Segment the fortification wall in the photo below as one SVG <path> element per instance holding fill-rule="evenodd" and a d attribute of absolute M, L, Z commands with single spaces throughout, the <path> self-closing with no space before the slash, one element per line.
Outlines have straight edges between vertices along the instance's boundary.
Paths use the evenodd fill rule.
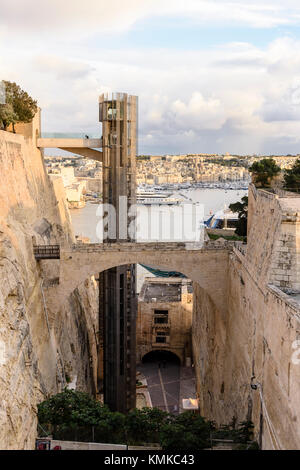
<path fill-rule="evenodd" d="M 226 320 L 222 322 L 211 299 L 197 287 L 193 322 L 193 335 L 194 357 L 201 410 L 206 416 L 220 424 L 230 422 L 234 416 L 239 420 L 252 419 L 255 425 L 255 434 L 264 449 L 298 449 L 300 440 L 300 397 L 299 386 L 300 378 L 299 349 L 294 341 L 299 340 L 300 328 L 300 306 L 295 296 L 284 293 L 288 286 L 295 292 L 298 261 L 299 226 L 297 213 L 300 209 L 300 198 L 291 201 L 251 188 L 249 192 L 249 218 L 248 245 L 245 253 L 235 248 L 229 259 L 228 308 Z M 254 375 L 253 382 L 262 384 L 254 391 L 250 385 Z M 278 262 L 287 262 L 286 268 L 279 270 Z"/>
<path fill-rule="evenodd" d="M 226 325 L 224 316 L 220 314 L 212 299 L 207 293 L 199 284 L 194 282 L 193 287 L 194 294 L 193 307 L 192 334 L 193 359 L 194 363 L 198 396 L 199 396 L 201 414 L 216 420 L 223 401 L 222 391 L 223 373 L 223 369 L 225 362 Z"/>
<path fill-rule="evenodd" d="M 97 366 L 89 360 L 96 355 L 96 337 L 92 332 L 97 331 L 97 292 L 95 280 L 88 280 L 84 286 L 76 290 L 59 310 L 53 313 L 48 310 L 42 271 L 34 258 L 32 246 L 33 242 L 42 243 L 68 243 L 74 240 L 62 186 L 59 180 L 51 181 L 46 173 L 41 152 L 36 148 L 34 140 L 39 127 L 38 116 L 25 130 L 23 135 L 0 131 L 0 287 L 0 449 L 33 449 L 37 425 L 36 415 L 37 403 L 47 396 L 60 390 L 71 380 L 82 390 L 93 391 L 95 379 L 93 370 Z M 55 278 L 55 264 L 48 263 L 49 277 Z"/>

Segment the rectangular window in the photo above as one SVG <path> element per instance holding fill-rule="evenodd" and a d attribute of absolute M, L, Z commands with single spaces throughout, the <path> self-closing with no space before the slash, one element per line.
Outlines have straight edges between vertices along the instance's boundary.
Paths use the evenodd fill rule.
<path fill-rule="evenodd" d="M 115 145 L 117 145 L 117 134 L 115 133 L 110 133 L 108 136 L 109 144 L 110 146 Z"/>
<path fill-rule="evenodd" d="M 154 312 L 154 323 L 157 324 L 167 324 L 168 322 L 168 310 L 161 310 L 155 309 Z"/>
<path fill-rule="evenodd" d="M 154 312 L 155 315 L 168 315 L 168 310 L 163 310 L 155 309 Z"/>
<path fill-rule="evenodd" d="M 156 334 L 156 343 L 166 343 L 167 337 L 167 333 L 164 331 L 158 331 Z"/>
<path fill-rule="evenodd" d="M 156 338 L 156 343 L 166 343 L 166 337 L 158 336 Z"/>
<path fill-rule="evenodd" d="M 167 324 L 168 322 L 168 316 L 155 316 L 154 321 L 155 324 Z"/>
<path fill-rule="evenodd" d="M 110 120 L 115 120 L 117 118 L 117 114 L 116 103 L 112 102 L 109 102 L 107 108 L 107 119 Z"/>

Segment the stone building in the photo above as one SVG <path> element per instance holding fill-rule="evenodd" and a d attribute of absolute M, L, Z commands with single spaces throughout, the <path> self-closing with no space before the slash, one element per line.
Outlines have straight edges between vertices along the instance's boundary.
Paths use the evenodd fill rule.
<path fill-rule="evenodd" d="M 143 285 L 139 296 L 137 326 L 137 362 L 141 362 L 144 356 L 151 351 L 160 350 L 165 350 L 170 351 L 177 355 L 182 363 L 186 362 L 190 364 L 191 354 L 191 335 L 193 300 L 192 282 L 190 280 L 176 277 L 168 278 L 147 277 Z"/>

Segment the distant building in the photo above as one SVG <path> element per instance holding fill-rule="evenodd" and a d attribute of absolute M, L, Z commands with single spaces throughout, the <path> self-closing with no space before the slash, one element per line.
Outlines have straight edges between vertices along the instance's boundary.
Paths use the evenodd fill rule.
<path fill-rule="evenodd" d="M 193 300 L 193 290 L 191 280 L 175 277 L 169 278 L 147 277 L 143 285 L 139 296 L 137 326 L 136 325 L 137 337 L 137 362 L 141 362 L 143 356 L 151 351 L 160 350 L 165 350 L 173 352 L 178 356 L 182 363 L 189 363 L 191 359 L 191 332 Z"/>
<path fill-rule="evenodd" d="M 61 167 L 60 172 L 63 182 L 65 188 L 66 196 L 68 202 L 69 208 L 79 208 L 84 207 L 85 203 L 83 195 L 86 189 L 86 181 L 77 181 L 77 179 L 74 175 L 74 167 L 66 167 Z"/>

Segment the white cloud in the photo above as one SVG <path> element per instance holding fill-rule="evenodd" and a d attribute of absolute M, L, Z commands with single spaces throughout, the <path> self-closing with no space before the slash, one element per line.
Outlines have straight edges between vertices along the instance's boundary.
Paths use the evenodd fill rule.
<path fill-rule="evenodd" d="M 0 22 L 0 62 L 1 78 L 16 81 L 40 102 L 43 112 L 43 126 L 46 131 L 81 132 L 101 132 L 98 120 L 98 94 L 108 91 L 123 91 L 139 95 L 140 105 L 140 151 L 159 152 L 208 151 L 256 152 L 263 151 L 281 152 L 285 147 L 287 152 L 298 151 L 300 131 L 300 42 L 287 38 L 281 38 L 271 42 L 267 47 L 256 47 L 249 43 L 234 43 L 198 50 L 154 49 L 103 49 L 99 43 L 90 48 L 78 39 L 82 27 L 87 34 L 106 29 L 112 31 L 129 28 L 139 19 L 151 15 L 185 15 L 195 22 L 211 21 L 214 14 L 216 21 L 238 21 L 254 26 L 295 22 L 299 20 L 297 2 L 265 1 L 263 8 L 258 2 L 232 1 L 173 1 L 139 0 L 101 2 L 89 0 L 82 2 L 75 0 L 71 2 L 17 0 L 12 4 L 7 2 L 2 8 Z M 64 40 L 62 33 L 55 34 L 60 27 L 67 31 L 72 40 Z M 4 44 L 3 21 L 11 34 Z M 40 30 L 46 25 L 52 32 L 51 39 Z M 22 37 L 26 28 L 28 33 Z"/>
<path fill-rule="evenodd" d="M 46 30 L 54 32 L 58 29 L 66 33 L 77 28 L 76 35 L 90 34 L 96 31 L 115 32 L 127 30 L 136 22 L 141 19 L 152 16 L 170 16 L 185 17 L 204 24 L 208 22 L 232 22 L 262 28 L 299 23 L 300 15 L 299 5 L 296 1 L 288 0 L 284 2 L 277 0 L 264 0 L 263 4 L 257 0 L 251 2 L 244 0 L 188 0 L 184 2 L 180 0 L 129 0 L 125 2 L 121 0 L 84 0 L 67 0 L 63 2 L 59 0 L 14 0 L 14 2 L 2 2 L 0 23 L 6 26 L 8 32 L 12 28 L 19 30 L 41 31 Z"/>
<path fill-rule="evenodd" d="M 39 55 L 34 60 L 34 64 L 39 71 L 51 74 L 52 73 L 59 79 L 73 79 L 82 78 L 90 74 L 93 69 L 90 64 L 84 63 L 80 61 L 71 61 L 67 59 L 60 57 L 55 56 Z"/>
<path fill-rule="evenodd" d="M 224 109 L 220 100 L 215 98 L 209 98 L 205 99 L 199 91 L 195 91 L 187 103 L 184 102 L 179 99 L 175 100 L 171 105 L 171 110 L 173 114 L 173 121 L 177 128 L 183 128 L 188 124 L 191 130 L 218 129 L 226 122 L 226 114 Z"/>

